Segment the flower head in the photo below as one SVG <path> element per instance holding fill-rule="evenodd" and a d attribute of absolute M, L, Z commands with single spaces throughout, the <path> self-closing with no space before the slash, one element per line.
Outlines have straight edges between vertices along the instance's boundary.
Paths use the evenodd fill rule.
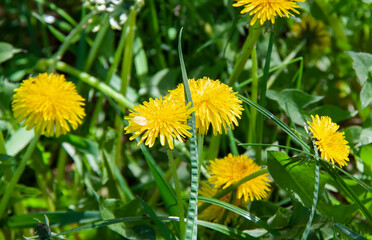
<path fill-rule="evenodd" d="M 208 180 L 217 187 L 221 187 L 224 189 L 234 184 L 245 177 L 261 169 L 262 168 L 252 160 L 245 155 L 235 156 L 229 154 L 228 156 L 222 159 L 216 159 L 213 161 L 211 161 L 208 171 L 211 176 Z M 252 200 L 256 199 L 258 200 L 266 197 L 269 190 L 269 181 L 268 174 L 263 174 L 242 184 L 238 187 L 237 192 L 237 199 L 244 197 L 244 201 Z"/>
<path fill-rule="evenodd" d="M 191 137 L 191 133 L 187 130 L 191 128 L 187 124 L 187 120 L 194 109 L 190 109 L 190 104 L 186 106 L 184 102 L 183 103 L 174 101 L 168 99 L 164 99 L 160 97 L 160 98 L 154 100 L 150 98 L 149 102 L 144 102 L 143 104 L 134 106 L 129 116 L 125 117 L 129 122 L 128 126 L 123 129 L 126 130 L 126 134 L 133 133 L 135 134 L 129 139 L 132 140 L 143 134 L 138 144 L 139 146 L 144 140 L 146 145 L 152 147 L 154 144 L 156 139 L 160 134 L 160 142 L 164 147 L 166 139 L 170 149 L 174 149 L 173 139 L 177 138 L 179 141 L 183 141 L 183 138 L 187 137 Z"/>
<path fill-rule="evenodd" d="M 348 154 L 349 156 L 349 148 L 348 143 L 345 139 L 344 132 L 338 132 L 339 126 L 335 123 L 333 123 L 330 117 L 326 116 L 322 116 L 319 118 L 317 114 L 314 118 L 311 114 L 312 122 L 308 122 L 310 131 L 315 140 L 318 150 L 320 150 L 322 158 L 332 162 L 334 165 L 335 161 L 340 167 L 348 165 L 346 161 L 349 161 Z"/>
<path fill-rule="evenodd" d="M 209 205 L 204 211 L 199 214 L 198 218 L 204 220 L 208 221 L 219 222 L 224 216 L 226 209 L 215 205 Z M 221 192 L 221 188 L 214 188 L 209 184 L 206 182 L 201 182 L 201 186 L 199 192 L 200 196 L 212 197 L 216 195 L 220 190 Z M 224 220 L 224 224 L 226 224 L 230 223 L 232 219 L 236 218 L 239 215 L 235 213 L 230 211 L 226 214 L 226 216 Z M 233 204 L 234 205 L 238 207 L 242 207 L 246 206 L 248 202 L 243 199 L 241 199 L 235 198 L 235 200 Z M 223 201 L 229 203 L 231 202 L 232 193 L 231 192 L 229 193 L 218 200 Z"/>
<path fill-rule="evenodd" d="M 227 127 L 234 129 L 234 123 L 237 127 L 238 124 L 237 117 L 239 120 L 243 110 L 242 103 L 230 87 L 217 80 L 212 80 L 206 77 L 197 80 L 193 79 L 189 79 L 189 85 L 195 110 L 196 127 L 199 133 L 204 134 L 208 132 L 210 124 L 212 125 L 214 136 L 218 133 L 222 133 L 222 127 L 227 133 Z M 170 91 L 169 98 L 173 99 L 176 101 L 184 102 L 185 100 L 184 88 L 183 84 L 179 84 L 177 89 Z"/>
<path fill-rule="evenodd" d="M 260 21 L 260 25 L 263 25 L 269 19 L 273 25 L 274 24 L 276 15 L 278 15 L 281 17 L 285 16 L 285 17 L 289 18 L 289 15 L 294 15 L 289 11 L 299 14 L 299 12 L 295 9 L 301 7 L 297 5 L 297 2 L 303 2 L 306 0 L 234 0 L 238 2 L 232 5 L 235 7 L 245 6 L 241 13 L 242 14 L 249 13 L 250 16 L 254 15 L 249 25 L 254 25 L 258 18 Z"/>
<path fill-rule="evenodd" d="M 75 130 L 82 121 L 81 120 L 85 115 L 83 107 L 84 105 L 84 100 L 77 92 L 73 83 L 66 81 L 64 75 L 43 73 L 34 78 L 31 77 L 23 82 L 19 88 L 15 89 L 14 99 L 12 105 L 14 115 L 19 123 L 25 119 L 27 120 L 22 124 L 29 130 L 35 126 L 35 131 L 48 136 L 56 135 L 57 137 L 70 131 L 70 126 Z"/>
<path fill-rule="evenodd" d="M 330 35 L 325 26 L 323 22 L 314 18 L 309 15 L 301 17 L 301 21 L 294 24 L 291 30 L 292 35 L 296 37 L 301 40 L 306 40 L 306 46 L 310 53 L 315 53 L 319 51 L 324 50 L 330 46 Z"/>

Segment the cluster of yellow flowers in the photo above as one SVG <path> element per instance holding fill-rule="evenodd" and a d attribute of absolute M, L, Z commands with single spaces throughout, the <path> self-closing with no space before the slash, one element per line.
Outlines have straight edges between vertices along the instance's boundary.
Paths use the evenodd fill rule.
<path fill-rule="evenodd" d="M 145 144 L 151 147 L 153 146 L 156 138 L 160 135 L 160 142 L 164 147 L 166 140 L 170 149 L 174 149 L 173 140 L 177 139 L 181 141 L 187 137 L 191 137 L 190 128 L 187 124 L 187 120 L 190 118 L 191 112 L 195 110 L 196 129 L 199 134 L 207 134 L 209 127 L 212 126 L 214 135 L 223 133 L 222 128 L 226 133 L 228 128 L 233 128 L 238 125 L 237 117 L 239 120 L 243 110 L 241 102 L 231 88 L 217 80 L 205 77 L 200 79 L 188 79 L 194 107 L 190 109 L 190 104 L 185 105 L 185 97 L 183 84 L 179 84 L 175 90 L 171 90 L 169 94 L 154 100 L 150 98 L 149 102 L 144 102 L 143 104 L 134 106 L 133 111 L 125 118 L 130 123 L 125 128 L 126 134 L 134 133 L 130 140 L 142 135 L 141 139 L 138 144 L 140 144 L 145 141 Z"/>

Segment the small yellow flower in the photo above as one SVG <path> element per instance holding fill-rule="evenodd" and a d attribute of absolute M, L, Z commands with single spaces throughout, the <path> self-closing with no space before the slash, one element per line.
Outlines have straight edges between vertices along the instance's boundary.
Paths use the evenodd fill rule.
<path fill-rule="evenodd" d="M 294 15 L 289 11 L 292 11 L 297 14 L 300 13 L 295 9 L 301 7 L 297 5 L 297 2 L 303 2 L 306 0 L 234 0 L 238 2 L 232 5 L 235 7 L 245 6 L 241 13 L 242 14 L 249 13 L 250 16 L 254 15 L 249 25 L 254 25 L 258 18 L 260 21 L 260 25 L 263 25 L 269 19 L 273 25 L 274 24 L 276 15 L 283 17 L 285 14 L 285 17 L 289 18 L 289 15 Z"/>
<path fill-rule="evenodd" d="M 248 158 L 246 155 L 234 156 L 230 153 L 228 156 L 222 159 L 215 159 L 213 162 L 212 160 L 207 172 L 212 176 L 208 179 L 210 183 L 215 185 L 215 187 L 221 187 L 224 189 L 234 184 L 245 177 L 261 169 L 261 167 L 255 163 L 252 159 Z M 255 199 L 259 200 L 266 197 L 269 190 L 269 181 L 268 174 L 263 174 L 255 178 L 240 185 L 237 190 L 237 199 L 244 197 L 244 201 L 252 201 Z"/>
<path fill-rule="evenodd" d="M 219 222 L 224 216 L 226 209 L 215 205 L 210 205 L 203 211 L 199 214 L 198 219 L 200 219 L 208 221 Z M 199 195 L 207 197 L 212 197 L 216 195 L 220 190 L 221 192 L 221 188 L 214 188 L 210 186 L 207 182 L 201 182 L 200 184 L 201 186 L 199 191 Z M 225 225 L 231 222 L 231 220 L 239 216 L 235 213 L 230 211 L 226 214 L 224 221 Z M 235 200 L 233 204 L 234 205 L 238 207 L 244 207 L 246 206 L 248 202 L 243 199 L 241 199 L 235 198 Z M 218 200 L 230 203 L 232 195 L 233 194 L 229 193 Z M 197 205 L 202 205 L 202 202 Z"/>
<path fill-rule="evenodd" d="M 237 118 L 240 118 L 243 110 L 242 103 L 230 87 L 222 83 L 218 80 L 212 80 L 206 77 L 197 80 L 193 79 L 189 79 L 189 85 L 195 110 L 196 129 L 202 134 L 207 134 L 210 125 L 212 125 L 214 136 L 218 133 L 222 134 L 222 127 L 227 134 L 227 127 L 234 129 L 234 124 L 238 126 Z M 179 84 L 177 89 L 170 91 L 169 98 L 173 99 L 176 101 L 185 102 L 184 88 L 183 84 Z"/>
<path fill-rule="evenodd" d="M 310 53 L 315 53 L 327 49 L 330 45 L 330 35 L 325 26 L 323 22 L 314 18 L 309 15 L 302 17 L 300 22 L 294 24 L 291 30 L 292 35 L 296 37 L 301 40 L 306 40 L 306 47 Z"/>
<path fill-rule="evenodd" d="M 70 131 L 70 126 L 75 130 L 82 121 L 81 120 L 85 115 L 83 107 L 84 105 L 84 99 L 76 92 L 75 85 L 71 82 L 66 81 L 64 75 L 43 73 L 34 78 L 31 77 L 23 82 L 19 88 L 15 89 L 14 99 L 12 103 L 13 114 L 19 123 L 25 119 L 27 120 L 22 124 L 29 130 L 35 126 L 35 131 L 48 136 L 56 135 L 57 137 Z"/>
<path fill-rule="evenodd" d="M 190 104 L 186 106 L 184 102 L 178 102 L 167 99 L 164 99 L 160 97 L 160 98 L 154 100 L 150 98 L 149 102 L 145 102 L 141 105 L 137 105 L 132 108 L 134 109 L 125 119 L 129 120 L 129 125 L 124 128 L 126 134 L 133 133 L 135 134 L 129 139 L 132 140 L 143 134 L 138 144 L 139 146 L 143 141 L 151 148 L 154 144 L 156 139 L 160 134 L 160 142 L 164 147 L 166 139 L 170 149 L 174 149 L 173 140 L 176 138 L 182 142 L 184 138 L 192 136 L 188 129 L 191 129 L 187 124 L 187 120 L 193 110 L 190 108 Z"/>
<path fill-rule="evenodd" d="M 321 153 L 321 158 L 325 159 L 332 162 L 334 165 L 335 161 L 340 167 L 346 166 L 348 161 L 349 149 L 348 143 L 345 139 L 344 132 L 338 132 L 339 126 L 335 123 L 333 123 L 330 117 L 326 116 L 322 116 L 319 118 L 317 114 L 314 118 L 311 114 L 312 122 L 308 122 L 310 132 L 311 132 L 316 144 L 318 149 Z"/>

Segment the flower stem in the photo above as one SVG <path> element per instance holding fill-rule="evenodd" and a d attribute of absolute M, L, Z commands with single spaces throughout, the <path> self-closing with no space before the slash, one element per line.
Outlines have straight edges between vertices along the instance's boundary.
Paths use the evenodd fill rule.
<path fill-rule="evenodd" d="M 41 134 L 37 133 L 32 140 L 29 145 L 26 151 L 9 183 L 6 187 L 4 194 L 0 202 L 0 215 L 1 217 L 4 213 L 6 209 L 9 200 L 11 196 L 14 192 L 14 189 L 26 166 L 28 161 L 30 158 L 34 150 Z"/>
<path fill-rule="evenodd" d="M 173 157 L 172 151 L 169 149 L 168 148 L 167 152 L 173 177 L 175 188 L 177 201 L 177 205 L 179 213 L 179 217 L 180 221 L 179 220 L 180 228 L 180 239 L 183 240 L 184 238 L 185 231 L 186 227 L 186 224 L 184 220 L 184 211 L 182 199 L 181 190 L 178 177 L 177 172 L 175 161 Z"/>
<path fill-rule="evenodd" d="M 256 48 L 253 48 L 251 57 L 252 61 L 252 66 L 251 75 L 252 79 L 251 96 L 251 100 L 256 103 L 257 103 L 258 97 L 258 82 L 257 69 L 258 71 L 257 63 L 257 59 Z M 249 122 L 248 143 L 252 143 L 252 142 L 256 141 L 256 125 L 257 111 L 252 107 L 250 107 L 251 116 L 250 117 Z"/>
<path fill-rule="evenodd" d="M 255 25 L 249 28 L 250 32 L 243 46 L 242 52 L 237 61 L 235 65 L 232 73 L 230 76 L 228 84 L 229 86 L 233 86 L 234 84 L 237 80 L 243 70 L 244 67 L 246 63 L 257 40 L 261 33 L 262 29 L 261 27 L 258 27 Z"/>
<path fill-rule="evenodd" d="M 264 108 L 265 108 L 266 102 L 266 95 L 268 76 L 269 78 L 270 64 L 271 56 L 273 43 L 275 35 L 274 31 L 271 31 L 269 41 L 264 68 L 263 77 L 261 82 L 260 93 L 259 105 Z M 263 127 L 264 119 L 262 115 L 259 115 L 257 119 L 257 135 L 258 143 L 262 143 L 263 141 Z M 259 165 L 262 161 L 261 152 L 262 148 L 263 147 L 259 146 L 256 155 L 256 161 Z"/>

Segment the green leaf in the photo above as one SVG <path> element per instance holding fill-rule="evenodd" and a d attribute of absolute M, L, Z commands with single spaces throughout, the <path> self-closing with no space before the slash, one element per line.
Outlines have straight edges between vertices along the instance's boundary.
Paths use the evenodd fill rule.
<path fill-rule="evenodd" d="M 349 142 L 349 146 L 352 147 L 357 144 L 358 144 L 360 140 L 360 136 L 362 131 L 362 127 L 360 126 L 350 126 L 352 127 L 345 128 L 344 131 L 345 135 L 345 139 Z"/>
<path fill-rule="evenodd" d="M 331 105 L 324 105 L 314 109 L 310 112 L 312 115 L 316 115 L 317 114 L 320 116 L 327 116 L 331 118 L 333 122 L 339 122 L 353 117 L 359 112 L 357 111 L 350 112 L 339 107 Z"/>
<path fill-rule="evenodd" d="M 197 239 L 197 223 L 196 225 L 197 217 L 197 205 L 198 201 L 197 199 L 198 195 L 199 181 L 199 163 L 198 148 L 196 132 L 195 113 L 194 110 L 191 115 L 191 119 L 189 119 L 188 123 L 191 128 L 190 131 L 192 135 L 190 139 L 191 173 L 191 181 L 189 202 L 187 220 L 185 234 L 185 239 L 188 240 L 190 239 L 195 240 Z M 179 34 L 178 49 L 179 57 L 181 68 L 182 77 L 184 85 L 185 95 L 188 104 L 191 102 L 191 107 L 193 107 L 193 103 L 190 89 L 189 87 L 187 74 L 186 69 L 183 58 L 182 50 L 181 46 L 182 28 Z"/>
<path fill-rule="evenodd" d="M 366 145 L 372 143 L 372 128 L 366 128 L 362 129 L 362 130 L 360 134 L 360 142 L 362 145 Z"/>
<path fill-rule="evenodd" d="M 349 228 L 345 226 L 340 224 L 341 223 L 335 223 L 335 227 L 347 236 L 351 238 L 351 239 L 358 240 L 366 240 L 368 239 L 360 235 L 356 232 Z"/>
<path fill-rule="evenodd" d="M 203 196 L 198 196 L 198 199 L 205 202 L 219 206 L 228 210 L 236 213 L 249 221 L 253 222 L 254 223 L 258 226 L 266 230 L 271 233 L 275 236 L 279 235 L 277 231 L 270 227 L 267 223 L 251 213 L 231 204 L 217 199 Z"/>
<path fill-rule="evenodd" d="M 15 53 L 21 52 L 21 49 L 17 49 L 12 46 L 11 44 L 4 42 L 0 42 L 0 64 L 12 58 Z"/>
<path fill-rule="evenodd" d="M 167 183 L 164 178 L 154 160 L 151 155 L 148 151 L 144 144 L 141 144 L 140 147 L 145 157 L 147 163 L 154 178 L 154 180 L 157 186 L 158 187 L 166 208 L 169 215 L 174 216 L 178 216 L 178 211 L 176 198 L 174 193 L 171 188 Z M 175 225 L 177 229 L 177 227 L 179 225 Z"/>
<path fill-rule="evenodd" d="M 130 216 L 134 216 L 139 214 L 140 206 L 139 200 L 135 199 L 126 203 L 120 200 L 116 199 L 100 199 L 100 213 L 103 219 L 107 220 L 117 218 L 121 218 Z M 142 221 L 138 224 L 131 224 L 122 222 L 122 224 L 117 224 L 109 225 L 110 229 L 115 232 L 126 238 L 133 239 L 153 239 L 152 237 L 148 238 L 148 237 L 144 238 L 149 230 L 143 231 L 140 229 L 144 229 Z M 135 227 L 139 228 L 137 231 Z M 149 225 L 146 229 L 150 227 Z M 151 229 L 150 232 L 151 235 Z"/>
<path fill-rule="evenodd" d="M 8 155 L 14 156 L 18 154 L 24 147 L 28 145 L 28 144 L 34 136 L 34 132 L 33 130 L 29 131 L 25 129 L 27 128 L 21 127 L 14 133 L 13 133 L 8 141 L 6 141 L 5 146 L 6 150 Z M 22 139 L 22 141 L 19 140 Z"/>
<path fill-rule="evenodd" d="M 308 151 L 310 151 L 310 147 L 291 129 L 284 123 L 274 115 L 270 112 L 264 108 L 263 108 L 259 105 L 255 103 L 251 100 L 239 94 L 237 94 L 237 95 L 242 101 L 256 109 L 259 112 L 272 121 L 285 132 L 296 142 Z"/>
<path fill-rule="evenodd" d="M 213 230 L 224 234 L 231 237 L 241 239 L 257 239 L 253 237 L 246 233 L 236 229 L 237 228 L 228 227 L 224 225 L 198 220 L 196 221 L 197 225 L 212 229 Z"/>
<path fill-rule="evenodd" d="M 289 196 L 295 201 L 300 202 L 304 207 L 310 208 L 312 204 L 312 197 L 314 189 L 315 180 L 314 169 L 315 166 L 311 167 L 304 164 L 300 165 L 296 165 L 290 157 L 284 153 L 277 151 L 268 151 L 268 168 L 271 175 L 274 179 L 277 184 L 286 191 Z"/>
<path fill-rule="evenodd" d="M 160 220 L 156 214 L 151 208 L 151 207 L 146 204 L 142 199 L 138 197 L 139 200 L 142 205 L 147 213 L 149 214 L 151 218 L 154 222 L 157 227 L 157 228 L 166 240 L 176 239 L 175 237 L 165 224 Z"/>
<path fill-rule="evenodd" d="M 372 79 L 369 79 L 364 82 L 362 89 L 360 93 L 361 107 L 361 109 L 363 109 L 368 106 L 371 105 L 372 101 Z"/>
<path fill-rule="evenodd" d="M 313 96 L 300 90 L 296 89 L 286 89 L 280 92 L 277 92 L 273 90 L 267 90 L 267 97 L 277 102 L 279 106 L 290 118 L 293 122 L 299 125 L 303 125 L 305 120 L 301 111 L 308 106 L 319 101 L 324 98 L 321 96 Z"/>
<path fill-rule="evenodd" d="M 372 54 L 360 52 L 359 53 L 351 51 L 349 51 L 345 53 L 353 59 L 353 63 L 352 65 L 355 71 L 358 78 L 360 84 L 364 86 L 365 80 L 366 82 L 369 77 L 369 75 L 372 70 Z"/>
<path fill-rule="evenodd" d="M 372 144 L 370 144 L 362 146 L 360 154 L 360 158 L 361 158 L 365 166 L 364 171 L 363 173 L 370 176 L 372 173 Z M 367 165 L 369 167 L 366 169 Z"/>
<path fill-rule="evenodd" d="M 38 223 L 34 218 L 41 220 L 45 219 L 44 218 L 44 213 L 48 218 L 51 226 L 56 226 L 54 227 L 62 226 L 73 223 L 85 223 L 100 220 L 101 217 L 98 211 L 84 211 L 80 212 L 70 211 L 66 212 L 62 211 L 56 211 L 54 212 L 45 212 L 33 213 L 21 215 L 12 216 L 1 220 L 0 223 L 0 227 L 15 228 L 20 228 L 35 227 Z"/>

